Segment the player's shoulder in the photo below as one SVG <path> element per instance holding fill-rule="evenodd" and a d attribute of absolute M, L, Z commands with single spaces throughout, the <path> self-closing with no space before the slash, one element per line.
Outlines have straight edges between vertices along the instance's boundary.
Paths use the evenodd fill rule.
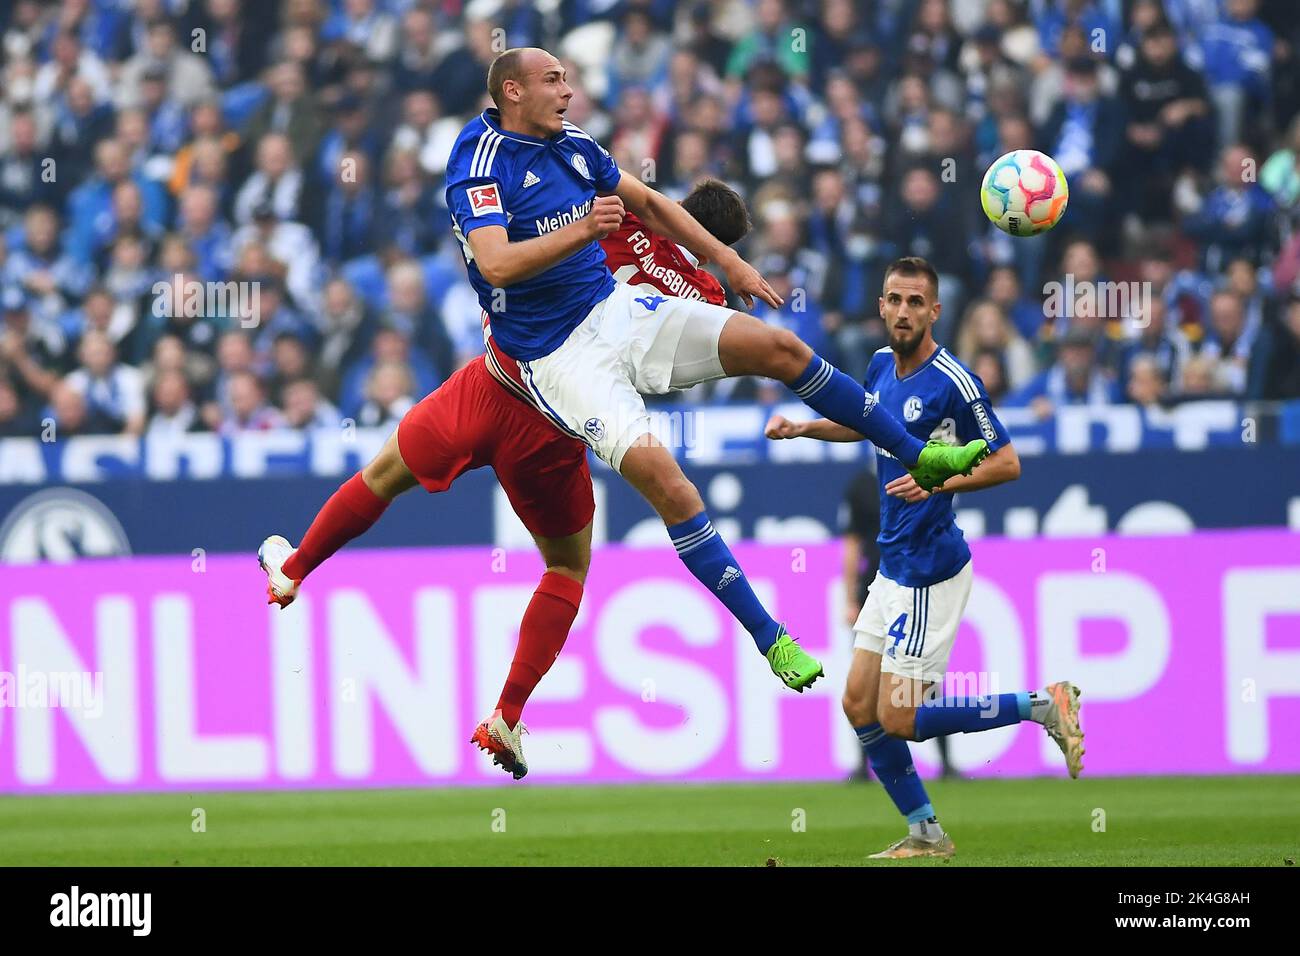
<path fill-rule="evenodd" d="M 563 129 L 566 136 L 578 147 L 603 153 L 608 156 L 608 151 L 597 142 L 594 137 L 578 126 L 564 119 Z"/>
<path fill-rule="evenodd" d="M 873 380 L 885 366 L 893 360 L 893 351 L 891 347 L 885 346 L 875 351 L 869 361 L 866 376 L 866 381 L 869 382 Z"/>
<path fill-rule="evenodd" d="M 447 178 L 449 182 L 458 179 L 498 178 L 503 175 L 510 156 L 509 139 L 487 122 L 484 115 L 480 113 L 468 121 L 461 131 L 452 147 L 447 166 Z"/>
<path fill-rule="evenodd" d="M 973 402 L 979 399 L 983 390 L 979 380 L 969 368 L 945 348 L 940 346 L 931 364 L 932 379 L 942 387 L 954 393 L 965 403 Z"/>

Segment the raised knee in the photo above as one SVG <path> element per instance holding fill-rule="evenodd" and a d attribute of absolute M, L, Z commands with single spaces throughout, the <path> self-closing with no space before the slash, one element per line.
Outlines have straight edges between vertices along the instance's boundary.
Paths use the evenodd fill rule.
<path fill-rule="evenodd" d="M 842 698 L 842 710 L 853 727 L 861 727 L 874 721 L 875 717 L 867 701 L 863 698 L 846 691 Z"/>
<path fill-rule="evenodd" d="M 799 364 L 798 371 L 802 371 L 811 357 L 813 351 L 795 333 L 786 329 L 776 329 L 774 340 L 774 348 L 777 355 L 786 362 Z"/>
<path fill-rule="evenodd" d="M 911 736 L 911 723 L 909 710 L 903 708 L 881 707 L 877 716 L 879 722 L 886 733 L 892 736 L 906 738 Z"/>

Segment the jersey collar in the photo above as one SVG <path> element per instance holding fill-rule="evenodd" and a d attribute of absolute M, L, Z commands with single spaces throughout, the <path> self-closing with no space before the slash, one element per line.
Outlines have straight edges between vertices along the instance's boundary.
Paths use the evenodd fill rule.
<path fill-rule="evenodd" d="M 897 365 L 893 362 L 891 353 L 891 369 L 897 382 L 906 381 L 914 377 L 935 362 L 935 361 L 943 351 L 943 347 L 936 344 L 936 348 L 923 364 L 901 378 L 898 376 Z"/>
<path fill-rule="evenodd" d="M 479 117 L 487 127 L 504 138 L 530 145 L 544 146 L 561 141 L 567 136 L 567 130 L 563 130 L 553 137 L 547 139 L 539 138 L 516 132 L 503 130 L 500 125 L 500 114 L 497 108 L 493 107 L 485 109 Z"/>

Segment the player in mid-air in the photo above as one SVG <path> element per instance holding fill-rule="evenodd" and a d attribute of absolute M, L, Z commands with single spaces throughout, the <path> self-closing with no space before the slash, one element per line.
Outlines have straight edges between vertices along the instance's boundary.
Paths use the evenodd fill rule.
<path fill-rule="evenodd" d="M 445 491 L 463 472 L 486 465 L 492 466 L 518 517 L 534 537 L 547 568 L 522 620 L 516 654 L 495 711 L 476 727 L 472 741 L 493 755 L 494 761 L 518 780 L 528 772 L 521 739 L 525 729 L 520 716 L 529 696 L 562 649 L 578 609 L 591 554 L 591 524 L 594 502 L 585 444 L 561 432 L 529 402 L 517 367 L 502 359 L 485 320 L 485 355 L 472 361 L 408 412 L 379 454 L 326 501 L 296 549 L 281 535 L 269 536 L 259 550 L 259 560 L 268 577 L 268 602 L 285 607 L 294 601 L 304 578 L 340 548 L 372 527 L 395 497 L 419 484 L 431 492 Z M 722 304 L 726 294 L 715 278 L 689 261 L 687 254 L 630 216 L 601 241 L 601 248 L 622 279 L 650 283 L 664 292 Z M 727 246 L 741 239 L 751 227 L 743 199 L 723 183 L 705 179 L 681 203 L 708 232 Z"/>
<path fill-rule="evenodd" d="M 750 306 L 755 296 L 779 308 L 781 301 L 757 272 L 678 205 L 619 169 L 605 149 L 563 117 L 573 94 L 560 61 L 542 49 L 524 48 L 500 53 L 488 70 L 488 91 L 495 105 L 467 124 L 453 146 L 447 168 L 446 200 L 472 283 L 487 314 L 504 364 L 514 370 L 534 404 L 567 434 L 583 440 L 647 499 L 664 521 L 681 561 L 748 631 L 771 668 L 788 687 L 801 691 L 824 673 L 820 663 L 807 655 L 758 600 L 734 555 L 710 523 L 698 491 L 685 477 L 671 452 L 653 437 L 642 394 L 659 394 L 727 376 L 760 375 L 781 380 L 820 414 L 863 432 L 902 461 L 924 488 L 972 469 L 989 450 L 982 439 L 960 448 L 917 440 L 875 403 L 862 386 L 823 360 L 795 336 L 750 316 L 702 301 L 663 296 L 652 287 L 616 283 L 595 240 L 619 227 L 628 209 L 652 232 L 684 247 L 698 263 L 716 262 L 733 290 Z"/>
<path fill-rule="evenodd" d="M 972 698 L 942 696 L 941 684 L 972 584 L 971 554 L 953 514 L 952 495 L 1013 481 L 1020 475 L 1020 462 L 979 378 L 933 339 L 933 327 L 940 314 L 937 273 L 926 260 L 909 256 L 889 264 L 879 306 L 891 343 L 873 356 L 864 382 L 882 406 L 900 416 L 913 434 L 955 443 L 978 434 L 993 450 L 972 475 L 953 477 L 930 489 L 922 487 L 887 450 L 877 447 L 881 507 L 880 568 L 855 625 L 855 647 L 842 706 L 870 759 L 873 770 L 910 827 L 908 835 L 872 858 L 947 857 L 954 853 L 954 843 L 940 825 L 911 758 L 907 740 L 923 741 L 942 734 L 979 732 L 1028 720 L 1040 723 L 1064 753 L 1071 777 L 1082 771 L 1083 735 L 1079 722 L 1079 689 L 1068 682 L 1052 683 L 1042 690 Z M 798 424 L 774 415 L 765 431 L 772 440 L 807 437 L 828 441 L 860 441 L 865 436 L 827 418 Z"/>

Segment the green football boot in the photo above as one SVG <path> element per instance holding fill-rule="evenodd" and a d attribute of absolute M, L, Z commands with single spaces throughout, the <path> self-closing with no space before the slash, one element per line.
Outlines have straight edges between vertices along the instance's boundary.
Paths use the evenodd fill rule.
<path fill-rule="evenodd" d="M 810 686 L 825 673 L 822 664 L 806 653 L 781 625 L 776 642 L 768 649 L 766 656 L 773 673 L 781 679 L 786 686 L 801 693 L 805 687 Z"/>
<path fill-rule="evenodd" d="M 991 453 L 987 443 L 984 439 L 975 439 L 962 446 L 951 446 L 936 440 L 929 440 L 921 451 L 916 466 L 908 470 L 920 488 L 928 492 L 941 485 L 949 478 L 958 475 L 969 475 L 975 466 Z"/>

